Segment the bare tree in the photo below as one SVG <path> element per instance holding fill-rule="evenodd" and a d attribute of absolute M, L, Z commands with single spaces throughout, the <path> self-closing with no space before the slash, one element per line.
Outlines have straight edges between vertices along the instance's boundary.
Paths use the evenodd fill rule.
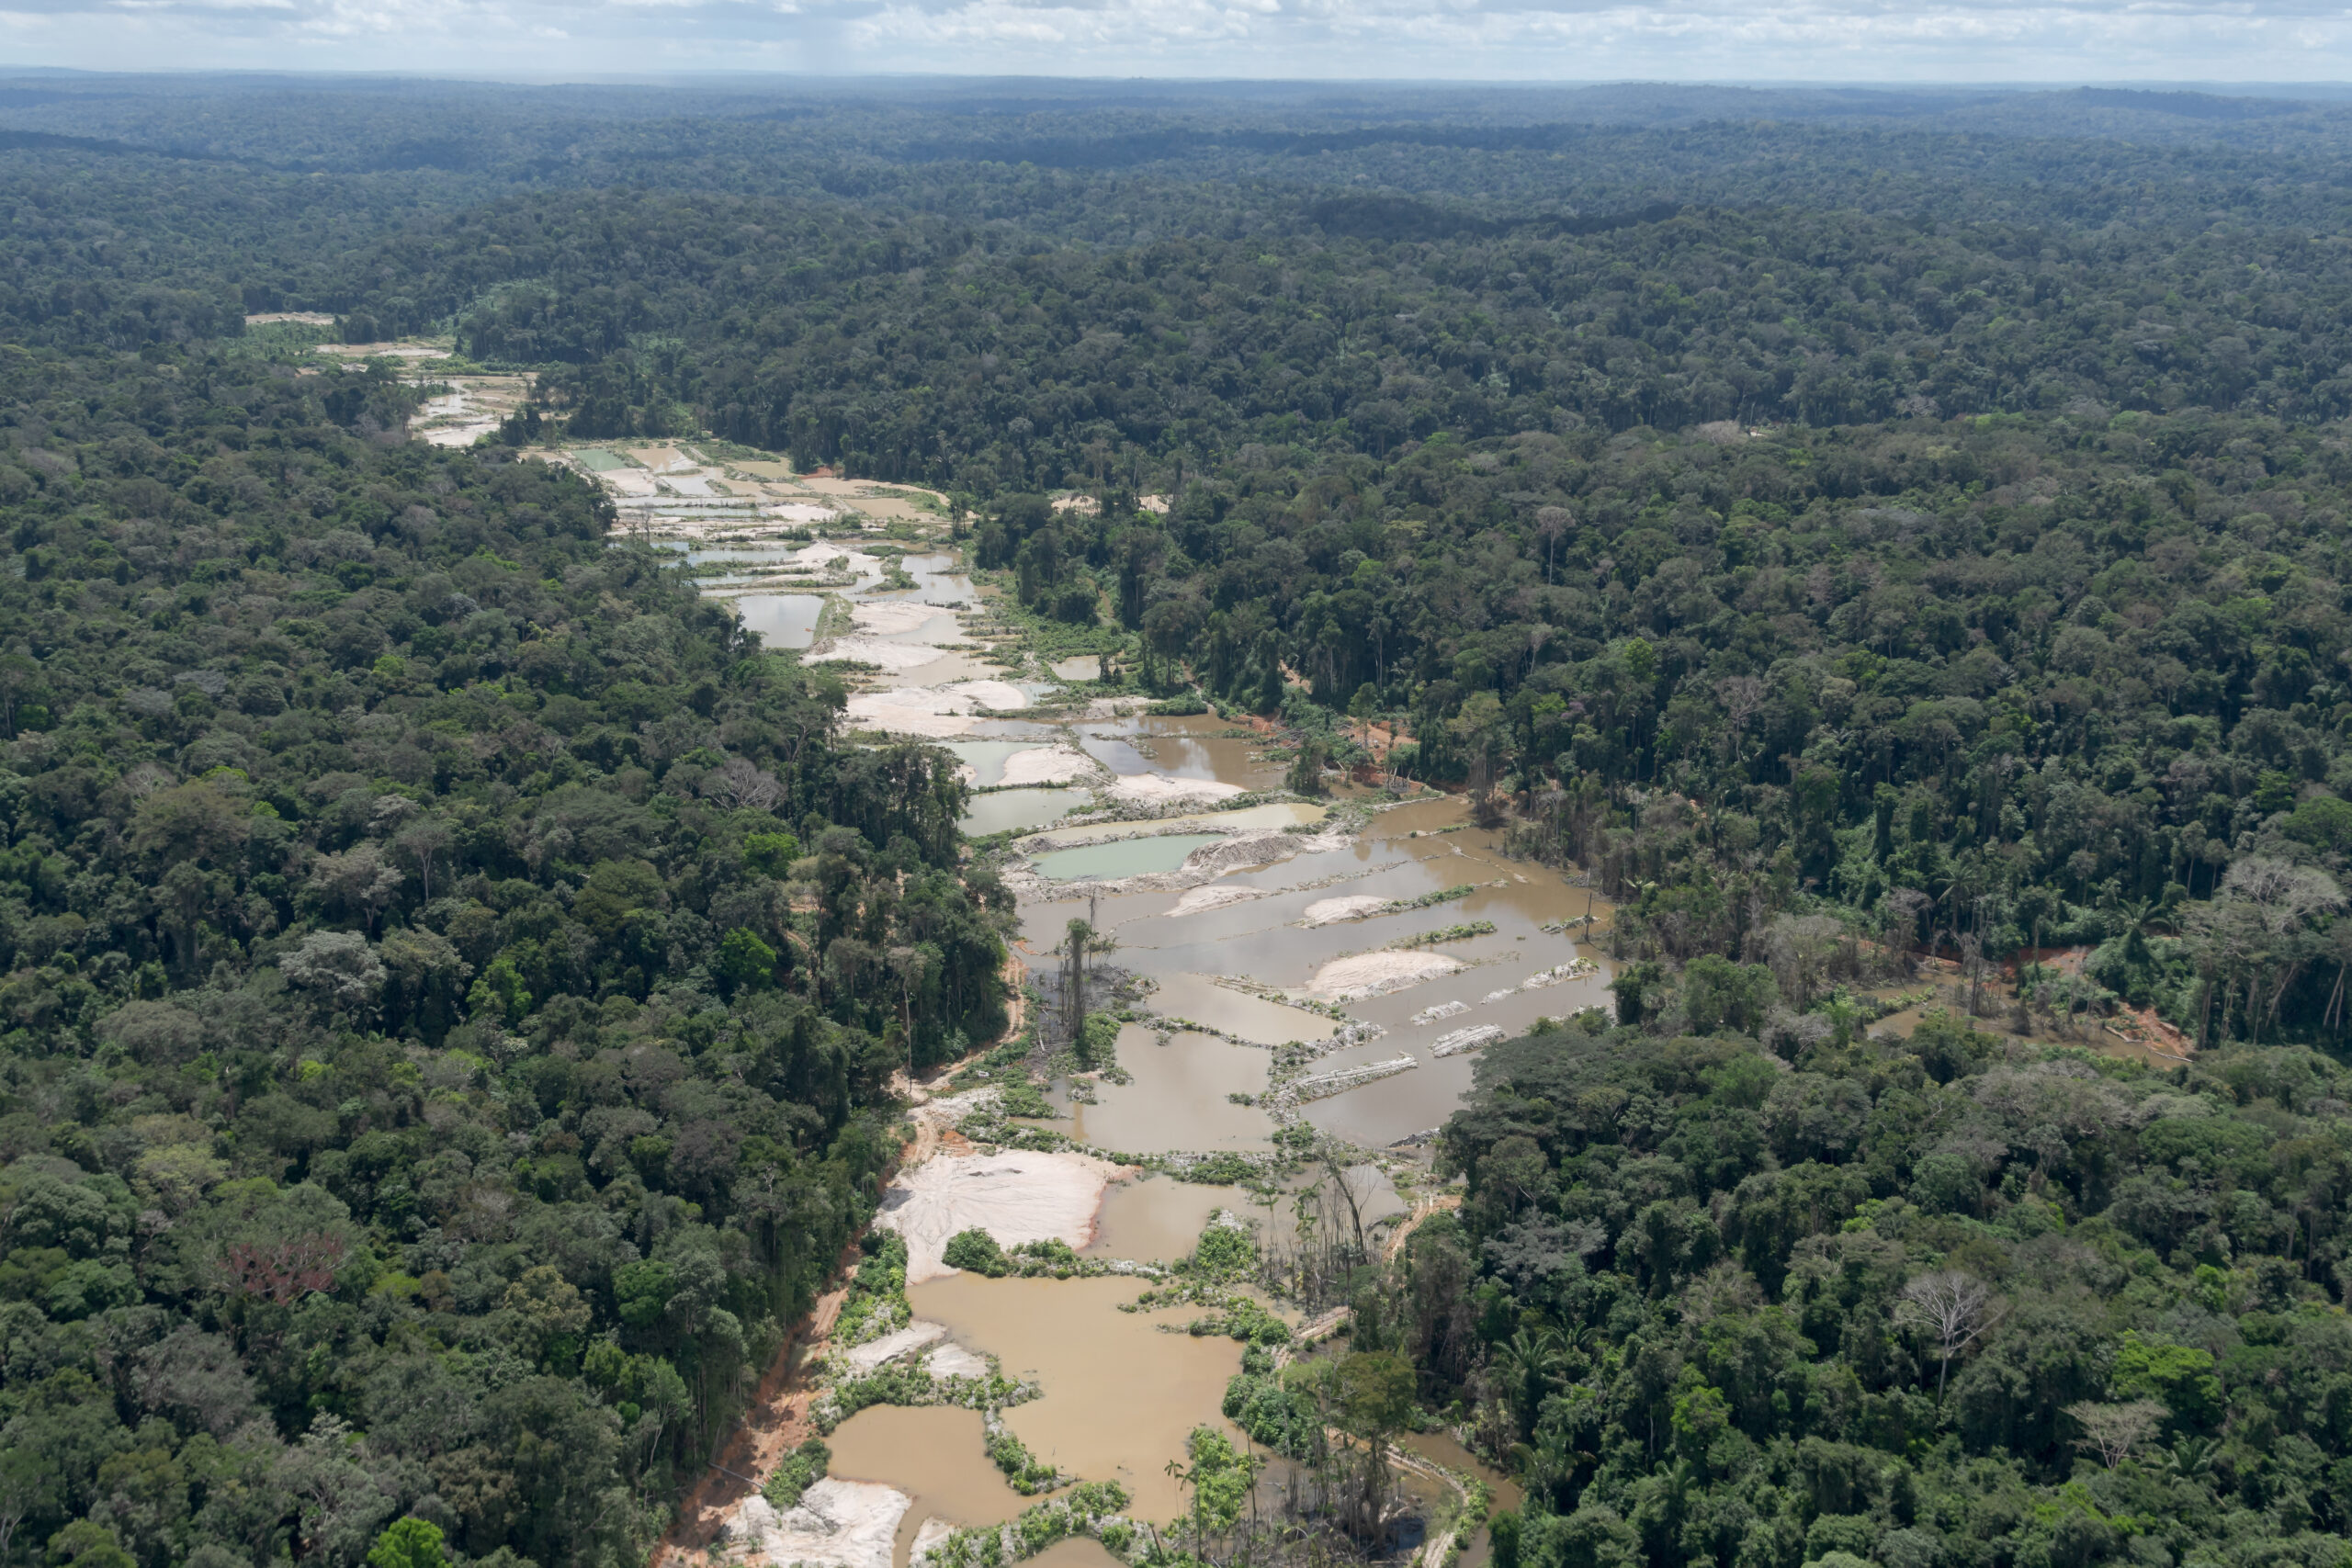
<path fill-rule="evenodd" d="M 1972 1274 L 1948 1269 L 1916 1277 L 1902 1288 L 1894 1319 L 1903 1325 L 1922 1328 L 1936 1338 L 1939 1356 L 1939 1403 L 1943 1395 L 1951 1359 L 1990 1330 L 2000 1318 L 1999 1307 L 1990 1287 Z"/>
<path fill-rule="evenodd" d="M 1546 585 L 1552 581 L 1555 551 L 1557 542 L 1574 524 L 1574 514 L 1566 508 L 1556 506 L 1544 506 L 1535 513 L 1536 532 L 1544 547 Z"/>
<path fill-rule="evenodd" d="M 428 903 L 431 899 L 431 886 L 435 863 L 451 848 L 455 840 L 454 830 L 445 819 L 429 816 L 422 818 L 401 830 L 392 841 L 392 847 L 410 860 L 417 868 L 422 897 Z"/>
<path fill-rule="evenodd" d="M 2146 1442 L 2172 1412 L 2155 1401 L 2143 1399 L 2111 1404 L 2085 1401 L 2067 1406 L 2064 1413 L 2083 1428 L 2083 1436 L 2075 1439 L 2076 1446 L 2098 1456 L 2108 1469 L 2112 1470 L 2137 1447 Z"/>
<path fill-rule="evenodd" d="M 2342 908 L 2346 898 L 2340 886 L 2326 872 L 2257 854 L 2232 863 L 2217 897 L 2191 911 L 2187 924 L 2202 969 L 2214 975 L 2225 998 L 2221 1031 L 2227 1036 L 2232 993 L 2242 981 L 2249 1038 L 2257 1042 L 2263 1013 L 2276 1010 L 2281 998 L 2315 953 L 2309 925 L 2318 916 Z M 2270 981 L 2267 1006 L 2263 996 L 2265 979 Z"/>
<path fill-rule="evenodd" d="M 1731 676 L 1715 682 L 1715 694 L 1727 719 L 1726 737 L 1730 744 L 1732 761 L 1736 761 L 1742 747 L 1742 739 L 1750 721 L 1762 707 L 1768 690 L 1763 681 L 1754 676 Z"/>
<path fill-rule="evenodd" d="M 1792 1006 L 1801 1012 L 1809 1008 L 1815 988 L 1844 931 L 1840 922 L 1830 917 L 1783 915 L 1775 918 L 1766 931 L 1767 951 L 1770 964 Z"/>

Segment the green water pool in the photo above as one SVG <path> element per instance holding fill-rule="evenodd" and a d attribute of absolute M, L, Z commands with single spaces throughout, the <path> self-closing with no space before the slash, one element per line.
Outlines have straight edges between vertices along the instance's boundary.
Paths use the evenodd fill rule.
<path fill-rule="evenodd" d="M 1054 852 L 1039 857 L 1035 863 L 1040 874 L 1054 880 L 1105 880 L 1172 870 L 1180 866 L 1195 848 L 1221 841 L 1227 835 L 1202 833 L 1168 835 L 1125 840 Z"/>

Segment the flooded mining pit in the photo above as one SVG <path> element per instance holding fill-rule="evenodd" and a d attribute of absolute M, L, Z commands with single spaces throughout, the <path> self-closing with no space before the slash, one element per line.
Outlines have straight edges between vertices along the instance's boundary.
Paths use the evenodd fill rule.
<path fill-rule="evenodd" d="M 1006 874 L 1019 898 L 1017 943 L 1033 974 L 1048 975 L 1069 919 L 1091 916 L 1141 992 L 1114 1047 L 1125 1081 L 1049 1084 L 1050 1129 L 1088 1148 L 1154 1161 L 1193 1156 L 1269 1156 L 1283 1122 L 1297 1118 L 1371 1151 L 1344 1175 L 1367 1228 L 1405 1215 L 1426 1172 L 1406 1141 L 1443 1122 L 1469 1086 L 1479 1053 L 1445 1044 L 1483 1025 L 1498 1039 L 1605 999 L 1606 964 L 1561 929 L 1602 905 L 1554 872 L 1501 855 L 1498 836 L 1467 825 L 1459 799 L 1229 802 L 1281 790 L 1289 761 L 1277 746 L 1212 716 L 1147 716 L 1136 699 L 1091 694 L 1101 661 L 1091 654 L 1039 663 L 946 549 L 937 513 L 864 487 L 677 443 L 576 447 L 560 457 L 628 503 L 631 532 L 679 551 L 768 643 L 849 667 L 849 729 L 944 743 L 968 774 L 967 834 L 1019 832 Z M 1067 1474 L 1125 1485 L 1132 1517 L 1165 1527 L 1185 1504 L 1166 1466 L 1200 1424 L 1227 1430 L 1219 1406 L 1242 1349 L 1230 1338 L 1161 1332 L 1201 1315 L 1201 1308 L 1122 1313 L 1148 1281 L 1130 1277 L 995 1279 L 945 1269 L 939 1253 L 954 1231 L 977 1224 L 1006 1245 L 1047 1235 L 1069 1242 L 1091 1266 L 1128 1269 L 1182 1258 L 1219 1212 L 1234 1213 L 1271 1242 L 1287 1245 L 1298 1224 L 1293 1199 L 1317 1174 L 1293 1170 L 1266 1194 L 1111 1167 L 1079 1155 L 993 1153 L 984 1146 L 901 1171 L 878 1222 L 910 1236 L 910 1305 L 959 1357 L 989 1356 L 1040 1392 L 1000 1412 L 1005 1429 Z M 868 1508 L 898 1568 L 948 1525 L 999 1525 L 1032 1506 L 989 1461 L 983 1416 L 956 1407 L 874 1405 L 846 1420 L 831 1437 L 843 1508 L 902 1495 L 902 1512 Z M 757 1557 L 805 1551 L 796 1514 L 737 1538 Z M 1043 1555 L 1057 1568 L 1104 1568 L 1112 1556 L 1094 1540 L 1070 1540 Z M 1442 1438 L 1424 1457 L 1461 1473 L 1476 1462 Z"/>

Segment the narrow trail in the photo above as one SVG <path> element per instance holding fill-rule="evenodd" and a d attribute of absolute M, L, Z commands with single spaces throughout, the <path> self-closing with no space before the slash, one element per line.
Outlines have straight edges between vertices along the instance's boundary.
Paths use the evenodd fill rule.
<path fill-rule="evenodd" d="M 1468 1488 L 1457 1474 L 1393 1443 L 1387 1447 L 1386 1461 L 1391 1469 L 1433 1481 L 1448 1488 L 1461 1505 L 1468 1502 Z M 1410 1568 L 1442 1568 L 1461 1531 L 1456 1522 L 1425 1540 L 1411 1562 Z M 1326 1442 L 1335 1449 L 1356 1447 L 1355 1439 L 1334 1427 L 1324 1429 Z"/>
<path fill-rule="evenodd" d="M 765 1474 L 783 1456 L 814 1432 L 808 1413 L 815 1390 L 807 1371 L 821 1355 L 848 1292 L 844 1285 L 826 1292 L 796 1327 L 756 1391 L 743 1416 L 707 1471 L 681 1501 L 677 1519 L 650 1556 L 650 1568 L 682 1568 L 704 1562 L 736 1506 L 758 1490 L 750 1478 Z M 845 1270 L 856 1249 L 846 1249 L 835 1275 Z"/>
<path fill-rule="evenodd" d="M 1438 1197 L 1424 1199 L 1416 1203 L 1408 1217 L 1393 1229 L 1383 1247 L 1383 1261 L 1392 1261 L 1400 1256 L 1412 1233 L 1423 1223 L 1436 1214 L 1460 1209 L 1463 1200 L 1461 1194 L 1444 1194 Z"/>

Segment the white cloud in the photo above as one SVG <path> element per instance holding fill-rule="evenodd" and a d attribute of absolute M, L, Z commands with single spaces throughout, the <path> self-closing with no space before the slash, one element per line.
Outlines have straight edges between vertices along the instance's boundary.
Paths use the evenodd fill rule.
<path fill-rule="evenodd" d="M 1621 79 L 1850 81 L 2339 80 L 2352 75 L 2352 15 L 2323 0 L 1784 0 L 1765 6 L 1728 0 L 38 0 L 0 12 L 0 60 L 98 67 L 281 66 L 287 42 L 342 43 L 331 62 L 307 51 L 300 64 L 485 73 L 808 69 L 901 73 L 1573 81 Z"/>

